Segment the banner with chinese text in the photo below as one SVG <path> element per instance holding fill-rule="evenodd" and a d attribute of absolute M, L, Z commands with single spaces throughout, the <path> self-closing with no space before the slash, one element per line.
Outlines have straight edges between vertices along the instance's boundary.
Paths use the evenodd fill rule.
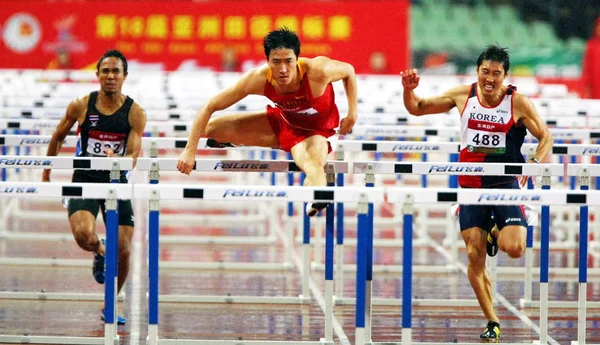
<path fill-rule="evenodd" d="M 239 70 L 266 62 L 261 41 L 265 34 L 278 27 L 286 26 L 298 33 L 302 42 L 301 57 L 312 57 L 322 55 L 352 63 L 358 73 L 371 73 L 369 60 L 372 53 L 379 52 L 387 59 L 387 73 L 397 73 L 408 66 L 410 54 L 409 47 L 409 0 L 295 1 L 215 1 L 203 2 L 137 1 L 119 2 L 103 1 L 81 2 L 49 2 L 37 0 L 5 1 L 0 8 L 0 24 L 2 32 L 0 43 L 0 68 L 70 68 L 77 69 L 94 66 L 100 56 L 108 49 L 120 49 L 134 65 L 141 65 L 148 69 L 181 70 L 202 68 Z M 222 66 L 227 61 L 227 54 L 235 56 L 236 66 Z"/>

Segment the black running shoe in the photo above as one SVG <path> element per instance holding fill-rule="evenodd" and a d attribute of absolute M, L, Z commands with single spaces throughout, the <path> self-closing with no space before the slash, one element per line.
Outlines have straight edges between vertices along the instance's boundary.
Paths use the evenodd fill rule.
<path fill-rule="evenodd" d="M 96 281 L 100 284 L 104 284 L 105 280 L 105 256 L 100 254 L 94 253 L 93 266 L 93 275 Z M 102 239 L 102 242 L 105 246 L 105 241 L 106 240 Z"/>
<path fill-rule="evenodd" d="M 330 203 L 308 203 L 306 207 L 306 212 L 307 216 L 312 217 L 316 215 L 322 210 L 332 204 Z"/>
<path fill-rule="evenodd" d="M 486 328 L 482 334 L 480 334 L 480 338 L 482 339 L 495 340 L 499 340 L 500 338 L 500 326 L 498 322 L 495 322 L 490 320 L 487 325 Z"/>
<path fill-rule="evenodd" d="M 498 246 L 497 240 L 491 233 L 491 229 L 487 234 L 486 249 L 487 253 L 490 257 L 494 257 L 498 252 L 499 247 Z"/>
<path fill-rule="evenodd" d="M 234 147 L 236 146 L 230 143 L 225 143 L 219 142 L 213 139 L 207 139 L 206 144 L 207 147 L 216 148 L 223 148 Z"/>

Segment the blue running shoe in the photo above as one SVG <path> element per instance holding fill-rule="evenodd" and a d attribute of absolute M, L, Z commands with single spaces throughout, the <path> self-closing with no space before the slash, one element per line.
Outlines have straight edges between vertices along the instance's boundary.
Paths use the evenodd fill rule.
<path fill-rule="evenodd" d="M 93 266 L 93 275 L 96 281 L 100 284 L 104 284 L 105 280 L 105 259 L 104 255 L 99 255 L 101 254 L 94 253 Z M 105 246 L 105 240 L 103 239 L 101 241 Z"/>
<path fill-rule="evenodd" d="M 126 324 L 126 319 L 124 317 L 120 316 L 117 315 L 117 323 L 118 325 L 122 325 Z M 105 319 L 104 313 L 104 309 L 102 309 L 101 312 L 101 320 L 104 321 Z"/>

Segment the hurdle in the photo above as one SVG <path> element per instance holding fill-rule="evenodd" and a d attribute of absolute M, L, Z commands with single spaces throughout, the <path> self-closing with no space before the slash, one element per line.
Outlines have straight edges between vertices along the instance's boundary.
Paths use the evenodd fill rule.
<path fill-rule="evenodd" d="M 311 253 L 310 242 L 303 243 L 302 294 L 296 297 L 274 296 L 176 296 L 162 296 L 161 300 L 172 302 L 239 303 L 309 304 L 311 300 L 309 289 L 309 276 L 310 268 L 307 264 Z M 172 262 L 159 264 L 161 268 L 175 268 L 225 270 L 243 270 L 274 271 L 289 270 L 293 267 L 291 254 L 293 246 L 293 227 L 288 227 L 283 236 L 284 245 L 287 249 L 282 263 L 251 263 L 229 262 Z M 196 159 L 194 166 L 194 171 L 241 172 L 262 172 L 281 173 L 296 172 L 301 171 L 293 161 L 224 160 L 220 159 Z M 277 239 L 275 235 L 269 233 L 264 236 L 217 236 L 202 236 L 160 235 L 160 243 L 210 244 L 215 245 L 264 245 L 275 244 Z M 177 165 L 178 159 L 168 158 L 139 158 L 137 167 L 142 171 L 148 171 L 149 179 L 151 184 L 158 184 L 160 171 L 177 171 Z M 348 172 L 348 166 L 346 162 L 326 162 L 326 170 L 332 169 L 341 172 Z M 267 221 L 267 228 L 275 227 L 279 223 L 276 218 L 275 212 L 271 212 L 265 217 L 260 217 L 261 221 Z M 218 225 L 230 224 L 230 221 L 217 221 Z M 288 219 L 292 218 L 293 212 L 288 210 Z M 303 217 L 306 226 L 309 222 L 307 217 Z M 331 232 L 333 232 L 333 225 L 331 224 Z M 190 216 L 191 220 L 196 216 Z"/>
<path fill-rule="evenodd" d="M 520 175 L 531 176 L 562 176 L 564 168 L 563 164 L 535 164 L 477 163 L 402 163 L 375 161 L 369 162 L 353 162 L 353 170 L 354 174 L 365 174 L 367 183 L 374 180 L 373 175 L 378 174 L 413 174 L 468 175 L 491 176 L 505 175 L 516 176 Z M 411 271 L 433 273 L 447 273 L 455 271 L 458 260 L 458 249 L 456 238 L 452 240 L 448 265 L 442 266 L 432 266 L 421 268 L 419 266 L 411 267 Z M 445 299 L 421 299 L 413 302 L 419 305 L 442 306 L 478 306 L 477 300 Z M 384 305 L 398 305 L 398 301 L 394 299 L 373 299 L 373 304 Z M 367 276 L 367 298 L 369 301 L 372 288 L 372 271 L 368 271 Z M 345 304 L 351 304 L 356 302 L 352 299 L 347 299 L 342 296 L 336 296 L 336 303 Z M 524 273 L 526 281 L 526 286 L 531 285 L 531 274 L 526 274 L 532 270 L 526 267 Z M 433 243 L 431 239 L 424 233 L 419 234 L 424 243 Z M 495 259 L 491 259 L 491 266 L 492 276 L 496 275 Z M 397 242 L 399 246 L 406 247 L 406 234 L 403 234 L 403 240 Z M 394 272 L 402 272 L 407 267 L 403 265 L 395 268 Z M 369 267 L 372 267 L 372 257 L 367 257 Z M 513 268 L 508 268 L 506 272 L 515 273 Z M 458 232 L 452 226 L 448 226 L 454 230 L 454 238 Z M 495 296 L 495 283 L 492 290 Z M 413 240 L 411 236 L 410 241 L 411 248 Z M 525 254 L 532 255 L 531 250 Z M 404 228 L 409 225 L 404 223 Z M 367 235 L 372 237 L 372 232 Z M 390 268 L 387 272 L 392 271 Z"/>
<path fill-rule="evenodd" d="M 107 242 L 106 249 L 106 277 L 103 300 L 105 304 L 105 318 L 104 337 L 37 336 L 27 332 L 23 335 L 0 335 L 0 343 L 27 343 L 46 344 L 50 343 L 87 344 L 98 344 L 111 345 L 119 343 L 116 320 L 117 315 L 116 300 L 117 293 L 118 227 L 117 200 L 122 199 L 133 199 L 133 189 L 131 185 L 120 184 L 74 183 L 55 183 L 9 182 L 1 181 L 0 186 L 0 197 L 23 198 L 59 198 L 63 197 L 74 198 L 85 198 L 106 199 Z M 38 299 L 45 300 L 44 295 L 40 294 Z"/>
<path fill-rule="evenodd" d="M 588 209 L 589 205 L 582 205 L 580 208 L 579 257 L 579 265 L 578 280 L 579 284 L 577 308 L 578 310 L 578 325 L 577 340 L 570 343 L 573 345 L 586 345 L 586 308 L 592 304 L 600 308 L 600 302 L 592 303 L 587 301 L 587 281 L 589 268 L 587 260 L 588 256 L 588 224 L 589 218 Z M 568 166 L 568 176 L 576 176 L 579 180 L 580 189 L 585 191 L 589 190 L 590 182 L 590 178 L 600 176 L 600 167 L 595 165 L 572 164 Z"/>
<path fill-rule="evenodd" d="M 187 341 L 179 339 L 171 341 L 158 339 L 158 306 L 159 300 L 165 302 L 158 294 L 158 282 L 159 210 L 161 200 L 185 199 L 197 199 L 217 201 L 235 200 L 256 201 L 262 200 L 266 201 L 289 202 L 299 201 L 308 202 L 314 201 L 327 202 L 363 202 L 367 201 L 378 202 L 383 201 L 383 188 L 326 187 L 272 186 L 267 187 L 259 186 L 223 186 L 205 185 L 197 186 L 150 184 L 146 185 L 135 185 L 135 192 L 136 198 L 149 199 L 150 217 L 149 229 L 150 237 L 150 257 L 149 264 L 150 278 L 149 305 L 150 315 L 148 344 L 158 344 L 183 343 Z M 325 331 L 325 338 L 318 342 L 305 342 L 309 344 L 332 344 L 333 307 L 333 260 L 327 260 L 329 266 L 325 275 L 326 279 L 325 314 L 326 318 Z M 262 343 L 282 344 L 286 342 L 252 341 L 245 341 L 237 340 L 229 342 L 218 342 L 226 344 L 251 344 Z M 216 340 L 189 340 L 190 343 L 201 344 L 215 344 Z M 329 244 L 329 248 L 333 249 L 333 232 L 327 237 Z M 226 299 L 222 303 L 228 303 L 231 301 Z"/>
<path fill-rule="evenodd" d="M 403 203 L 404 214 L 407 218 L 405 224 L 405 246 L 403 250 L 404 258 L 402 308 L 402 337 L 401 342 L 393 343 L 388 342 L 382 343 L 373 342 L 370 338 L 370 331 L 364 327 L 370 324 L 364 321 L 371 316 L 366 312 L 367 306 L 357 304 L 356 320 L 356 345 L 384 345 L 433 344 L 412 342 L 412 332 L 411 328 L 412 314 L 412 273 L 411 269 L 412 247 L 410 243 L 412 236 L 412 222 L 413 204 L 438 203 L 480 204 L 493 205 L 497 204 L 510 205 L 516 205 L 525 202 L 541 206 L 566 204 L 573 205 L 600 205 L 600 193 L 595 191 L 520 190 L 496 189 L 430 189 L 425 192 L 419 188 L 407 188 L 389 187 L 385 189 L 388 201 L 393 202 Z M 543 265 L 540 266 L 540 344 L 548 344 L 548 263 L 548 251 L 541 253 Z M 544 231 L 543 241 L 548 243 L 549 219 L 542 217 L 542 227 Z M 361 261 L 366 263 L 359 270 L 367 273 L 366 258 Z M 356 253 L 364 256 L 368 255 L 368 249 Z M 367 284 L 362 279 L 360 284 Z"/>
<path fill-rule="evenodd" d="M 301 171 L 293 161 L 283 160 L 245 160 L 211 159 L 200 158 L 195 161 L 194 171 L 209 172 L 219 172 L 226 173 L 231 172 L 280 173 L 299 172 Z M 224 236 L 215 237 L 168 235 L 161 236 L 161 243 L 219 244 L 223 245 L 232 244 L 273 244 L 276 240 L 275 236 L 268 233 L 266 237 L 249 238 L 245 236 L 242 240 L 238 237 Z M 178 159 L 172 158 L 140 158 L 138 161 L 138 169 L 141 171 L 148 171 L 150 183 L 158 183 L 159 176 L 161 171 L 177 171 L 177 165 Z M 331 166 L 336 171 L 340 173 L 348 173 L 348 164 L 345 162 L 333 161 L 328 161 L 325 166 Z M 232 224 L 232 219 L 211 221 L 207 216 L 206 219 L 199 218 L 202 224 Z M 233 220 L 233 224 L 246 224 L 254 222 L 255 219 L 245 219 Z M 269 219 L 266 217 L 257 217 L 257 221 L 262 222 Z M 193 215 L 189 218 L 197 221 L 198 216 Z M 261 266 L 256 268 L 263 270 L 270 267 Z M 182 216 L 177 216 L 179 220 Z M 210 216 L 211 219 L 216 216 Z M 288 238 L 288 243 L 291 243 Z"/>
<path fill-rule="evenodd" d="M 130 158 L 100 158 L 66 157 L 28 156 L 1 156 L 0 161 L 0 167 L 32 169 L 71 169 L 109 170 L 112 182 L 118 182 L 120 171 L 131 169 L 134 161 Z M 4 203 L 0 217 L 1 226 L 0 231 L 0 238 L 9 240 L 32 241 L 73 241 L 73 234 L 51 234 L 39 232 L 16 233 L 8 231 L 6 227 L 6 219 L 10 214 L 31 219 L 33 214 L 21 212 L 19 208 L 13 205 L 23 198 L 11 198 L 8 203 Z M 93 301 L 102 300 L 102 295 L 91 293 L 62 293 L 41 291 L 35 292 L 20 292 L 0 291 L 0 299 L 43 300 L 80 300 Z M 48 258 L 41 259 L 31 258 L 0 258 L 0 264 L 5 265 L 24 266 L 89 267 L 89 260 Z M 9 193 L 19 193 L 27 195 L 29 199 L 37 197 L 37 186 L 30 192 L 26 190 L 21 192 L 15 191 Z M 36 211 L 35 219 L 43 219 L 47 212 Z M 8 186 L 19 183 L 26 183 L 21 181 L 10 182 L 3 181 Z"/>

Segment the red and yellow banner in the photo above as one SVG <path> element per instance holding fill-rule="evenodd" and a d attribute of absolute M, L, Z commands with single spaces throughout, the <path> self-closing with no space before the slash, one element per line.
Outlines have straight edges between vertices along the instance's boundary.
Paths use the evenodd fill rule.
<path fill-rule="evenodd" d="M 396 73 L 408 66 L 410 53 L 409 49 L 408 0 L 357 0 L 324 2 L 316 0 L 296 1 L 212 1 L 208 2 L 144 1 L 113 2 L 109 1 L 74 2 L 24 0 L 3 2 L 0 8 L 0 24 L 3 30 L 0 45 L 0 68 L 85 68 L 95 64 L 98 58 L 108 49 L 120 49 L 133 64 L 142 64 L 149 68 L 169 70 L 187 70 L 199 68 L 222 70 L 225 51 L 236 57 L 239 69 L 265 63 L 262 41 L 265 34 L 278 27 L 286 26 L 299 34 L 302 43 L 301 56 L 308 57 L 323 55 L 352 63 L 358 73 L 371 73 L 370 62 L 371 53 L 378 52 L 387 57 L 388 73 Z"/>

